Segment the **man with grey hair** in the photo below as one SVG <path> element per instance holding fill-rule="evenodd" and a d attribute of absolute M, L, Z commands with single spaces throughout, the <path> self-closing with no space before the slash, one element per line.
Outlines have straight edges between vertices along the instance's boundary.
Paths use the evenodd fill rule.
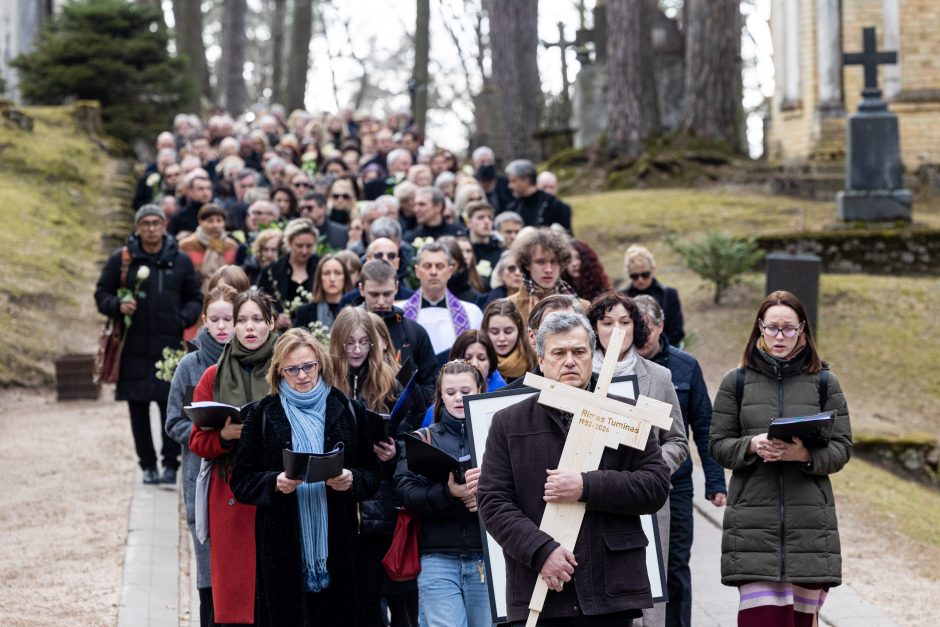
<path fill-rule="evenodd" d="M 550 588 L 539 619 L 554 624 L 591 625 L 630 625 L 652 601 L 645 560 L 646 541 L 639 515 L 655 513 L 666 501 L 669 489 L 669 472 L 655 437 L 651 434 L 643 451 L 626 447 L 604 450 L 598 469 L 577 473 L 557 469 L 573 418 L 572 414 L 538 403 L 538 394 L 495 413 L 486 440 L 485 469 L 479 479 L 476 493 L 481 523 L 502 547 L 506 562 L 506 591 L 508 620 L 524 624 L 536 578 L 541 577 Z M 544 318 L 536 336 L 537 360 L 545 378 L 581 389 L 591 389 L 595 337 L 589 321 L 579 313 L 557 312 Z M 545 503 L 569 503 L 583 502 L 587 508 L 573 552 L 539 529 Z"/>
<path fill-rule="evenodd" d="M 520 215 L 512 211 L 505 211 L 496 216 L 493 224 L 493 228 L 503 241 L 506 248 L 510 248 L 512 244 L 519 232 L 525 225 Z"/>
<path fill-rule="evenodd" d="M 402 307 L 405 317 L 415 320 L 428 332 L 435 352 L 440 360 L 445 359 L 457 336 L 468 329 L 479 329 L 483 317 L 482 312 L 475 304 L 460 300 L 447 289 L 447 284 L 455 269 L 456 265 L 448 247 L 438 242 L 430 242 L 422 246 L 418 253 L 414 271 L 420 283 L 420 289 L 406 301 Z"/>
<path fill-rule="evenodd" d="M 495 154 L 489 146 L 480 146 L 472 152 L 472 161 L 475 177 L 485 193 L 487 201 L 493 206 L 496 214 L 506 210 L 508 206 L 512 201 L 512 195 L 506 177 L 497 175 Z"/>
<path fill-rule="evenodd" d="M 348 227 L 327 218 L 327 200 L 325 196 L 314 191 L 308 191 L 303 194 L 299 203 L 300 217 L 309 217 L 320 234 L 320 239 L 328 245 L 334 251 L 342 250 L 346 248 L 348 241 Z"/>
<path fill-rule="evenodd" d="M 530 160 L 520 159 L 514 161 L 507 165 L 506 170 L 510 188 L 515 199 L 507 208 L 521 215 L 526 226 L 547 227 L 557 223 L 571 233 L 571 207 L 553 195 L 540 190 L 536 185 L 537 175 L 536 168 Z"/>
<path fill-rule="evenodd" d="M 421 187 L 415 192 L 414 213 L 417 225 L 414 229 L 407 231 L 404 236 L 406 241 L 411 242 L 418 238 L 424 239 L 428 238 L 435 239 L 446 235 L 455 236 L 466 235 L 466 230 L 457 224 L 445 222 L 444 211 L 446 200 L 444 194 L 438 189 L 430 187 Z"/>
<path fill-rule="evenodd" d="M 264 166 L 264 174 L 265 180 L 261 185 L 265 187 L 273 188 L 285 185 L 286 162 L 280 157 L 275 156 L 268 159 Z"/>
<path fill-rule="evenodd" d="M 387 169 L 389 176 L 399 181 L 404 179 L 407 174 L 408 170 L 413 164 L 413 158 L 411 153 L 407 150 L 403 148 L 397 148 L 389 152 L 386 161 Z"/>

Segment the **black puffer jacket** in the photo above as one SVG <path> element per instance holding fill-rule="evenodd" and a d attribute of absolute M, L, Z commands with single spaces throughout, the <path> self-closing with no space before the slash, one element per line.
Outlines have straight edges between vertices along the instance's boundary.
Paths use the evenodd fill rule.
<path fill-rule="evenodd" d="M 179 348 L 184 330 L 196 322 L 201 312 L 202 302 L 201 283 L 188 256 L 178 251 L 176 240 L 165 234 L 162 250 L 153 254 L 143 252 L 138 236 L 132 234 L 126 243 L 131 259 L 125 286 L 133 291 L 139 269 L 143 266 L 149 267 L 150 276 L 141 282 L 140 293 L 121 357 L 119 380 L 116 389 L 116 399 L 132 401 L 167 401 L 170 384 L 156 379 L 155 363 L 162 359 L 162 352 L 165 347 Z M 120 284 L 121 248 L 109 256 L 96 285 L 95 298 L 99 312 L 111 318 L 120 319 L 120 299 L 117 294 Z"/>
<path fill-rule="evenodd" d="M 257 287 L 268 294 L 277 301 L 278 311 L 284 311 L 296 295 L 291 283 L 292 269 L 289 261 L 290 255 L 284 255 L 260 271 L 256 283 Z M 309 292 L 313 292 L 315 272 L 319 259 L 316 255 L 312 255 L 307 262 L 307 279 L 303 282 L 302 287 Z"/>
<path fill-rule="evenodd" d="M 406 455 L 402 449 L 395 474 L 395 486 L 399 497 L 406 508 L 421 517 L 421 525 L 419 535 L 419 549 L 421 553 L 457 553 L 482 551 L 481 529 L 477 513 L 469 511 L 462 501 L 451 495 L 446 482 L 433 483 L 429 480 L 408 470 Z M 469 454 L 465 422 L 454 418 L 445 411 L 441 421 L 429 427 L 432 444 L 456 458 Z"/>
<path fill-rule="evenodd" d="M 839 471 L 849 460 L 852 450 L 851 428 L 846 401 L 835 375 L 830 375 L 826 397 L 820 407 L 820 375 L 807 373 L 808 349 L 786 362 L 777 361 L 755 348 L 751 367 L 746 368 L 740 408 L 736 400 L 736 371 L 732 370 L 724 377 L 715 400 L 710 436 L 710 453 L 719 464 L 733 470 L 723 525 L 721 568 L 722 584 L 731 585 L 754 581 L 774 581 L 836 585 L 841 584 L 841 553 L 835 505 L 829 475 Z M 811 461 L 807 464 L 796 462 L 766 462 L 748 450 L 751 438 L 767 431 L 771 418 L 811 415 L 822 410 L 836 410 L 837 415 L 830 443 L 826 447 L 810 449 Z"/>

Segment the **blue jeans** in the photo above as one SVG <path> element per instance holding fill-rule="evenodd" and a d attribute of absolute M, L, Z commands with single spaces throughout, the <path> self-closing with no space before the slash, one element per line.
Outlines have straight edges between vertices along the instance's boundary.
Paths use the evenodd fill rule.
<path fill-rule="evenodd" d="M 419 621 L 420 627 L 491 627 L 492 621 L 482 553 L 471 554 L 425 554 L 421 556 L 421 570 L 418 576 Z"/>

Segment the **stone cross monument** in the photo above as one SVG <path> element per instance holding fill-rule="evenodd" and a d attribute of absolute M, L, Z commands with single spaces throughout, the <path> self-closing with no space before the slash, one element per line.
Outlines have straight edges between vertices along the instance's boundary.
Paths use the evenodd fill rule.
<path fill-rule="evenodd" d="M 888 110 L 887 105 L 882 99 L 877 79 L 879 65 L 897 63 L 897 52 L 877 51 L 875 28 L 867 27 L 863 29 L 863 51 L 859 53 L 847 53 L 842 56 L 844 65 L 863 65 L 865 79 L 861 102 L 856 113 L 849 117 L 847 128 L 846 151 L 846 189 L 837 195 L 838 219 L 845 221 L 876 221 L 911 220 L 913 199 L 911 191 L 903 188 L 903 168 L 901 157 L 897 116 Z"/>
<path fill-rule="evenodd" d="M 668 431 L 671 424 L 672 405 L 640 395 L 633 406 L 607 397 L 617 359 L 625 338 L 624 330 L 614 328 L 594 393 L 529 373 L 525 376 L 524 385 L 541 390 L 538 402 L 570 413 L 574 416 L 557 468 L 578 473 L 597 469 L 605 448 L 616 448 L 623 445 L 642 450 L 646 447 L 651 425 Z M 539 528 L 567 549 L 573 552 L 585 513 L 585 502 L 569 503 L 547 503 Z M 526 627 L 535 627 L 548 591 L 547 584 L 538 576 L 529 605 L 530 611 Z"/>

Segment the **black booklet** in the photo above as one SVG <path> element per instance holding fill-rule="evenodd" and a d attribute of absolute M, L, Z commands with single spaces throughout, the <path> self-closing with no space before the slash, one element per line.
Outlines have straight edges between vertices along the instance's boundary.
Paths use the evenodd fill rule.
<path fill-rule="evenodd" d="M 319 454 L 313 453 L 294 452 L 289 449 L 283 449 L 283 460 L 284 472 L 289 479 L 301 479 L 306 483 L 314 483 L 338 476 L 342 473 L 344 460 L 344 445 L 341 441 L 331 452 Z"/>
<path fill-rule="evenodd" d="M 231 415 L 233 423 L 239 424 L 243 423 L 247 408 L 251 403 L 238 407 L 213 401 L 199 401 L 183 407 L 183 412 L 197 427 L 217 429 L 224 427 L 226 419 Z"/>
<path fill-rule="evenodd" d="M 377 413 L 367 409 L 365 412 L 367 417 L 371 439 L 373 444 L 386 440 L 390 435 L 390 414 Z"/>
<path fill-rule="evenodd" d="M 836 414 L 835 410 L 806 416 L 772 419 L 768 431 L 768 438 L 792 442 L 794 436 L 799 437 L 806 448 L 822 448 L 828 446 L 831 436 Z"/>
<path fill-rule="evenodd" d="M 412 373 L 399 398 L 391 412 L 389 420 L 389 429 L 390 433 L 397 434 L 401 424 L 413 410 L 414 405 L 421 393 L 416 388 L 416 371 L 412 368 Z"/>
<path fill-rule="evenodd" d="M 426 443 L 419 437 L 410 433 L 404 437 L 405 449 L 408 467 L 410 471 L 423 476 L 434 482 L 447 482 L 449 473 L 453 472 L 457 483 L 465 483 L 464 473 L 472 467 L 471 455 L 467 455 L 457 458 L 430 444 Z"/>

